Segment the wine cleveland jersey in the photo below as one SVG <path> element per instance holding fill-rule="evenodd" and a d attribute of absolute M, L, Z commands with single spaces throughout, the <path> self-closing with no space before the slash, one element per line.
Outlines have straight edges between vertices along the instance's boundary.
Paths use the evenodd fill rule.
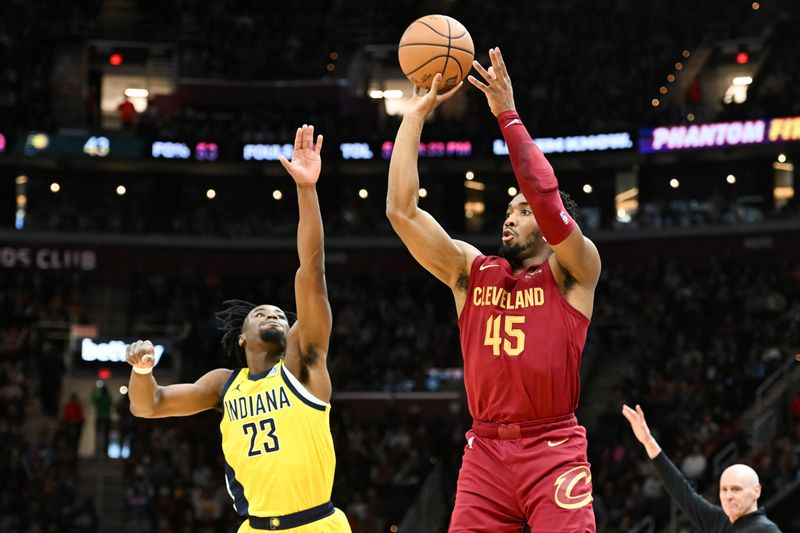
<path fill-rule="evenodd" d="M 508 260 L 494 256 L 478 256 L 471 267 L 467 298 L 459 320 L 461 346 L 464 360 L 464 378 L 470 413 L 475 420 L 508 423 L 515 423 L 555 417 L 573 413 L 578 405 L 580 391 L 579 368 L 590 320 L 568 303 L 560 291 L 547 261 L 514 275 Z"/>

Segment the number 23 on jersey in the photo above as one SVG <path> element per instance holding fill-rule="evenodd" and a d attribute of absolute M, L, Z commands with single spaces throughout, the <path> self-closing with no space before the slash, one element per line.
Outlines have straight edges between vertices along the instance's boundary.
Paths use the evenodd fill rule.
<path fill-rule="evenodd" d="M 266 418 L 258 421 L 258 425 L 255 421 L 247 423 L 242 426 L 244 434 L 250 436 L 250 444 L 247 456 L 252 457 L 267 453 L 278 451 L 280 447 L 276 433 L 276 426 L 273 418 Z"/>

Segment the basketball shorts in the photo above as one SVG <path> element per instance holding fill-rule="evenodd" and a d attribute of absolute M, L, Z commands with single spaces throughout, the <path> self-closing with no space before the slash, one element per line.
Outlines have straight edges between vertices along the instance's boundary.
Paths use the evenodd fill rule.
<path fill-rule="evenodd" d="M 586 453 L 587 444 L 585 428 L 579 425 L 573 414 L 561 417 L 517 424 L 501 424 L 475 421 L 471 430 L 466 433 L 467 440 L 459 473 L 455 504 L 449 529 L 450 533 L 475 532 L 520 533 L 527 522 L 532 533 L 594 533 L 596 529 L 592 501 L 591 472 Z"/>

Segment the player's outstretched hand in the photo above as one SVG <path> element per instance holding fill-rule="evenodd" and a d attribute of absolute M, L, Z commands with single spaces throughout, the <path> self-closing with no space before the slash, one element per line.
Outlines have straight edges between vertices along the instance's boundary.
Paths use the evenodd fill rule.
<path fill-rule="evenodd" d="M 153 367 L 155 363 L 155 352 L 154 347 L 151 341 L 147 340 L 145 341 L 139 340 L 126 347 L 126 360 L 131 366 L 144 369 Z"/>
<path fill-rule="evenodd" d="M 442 76 L 439 72 L 433 78 L 430 90 L 426 94 L 422 95 L 420 86 L 415 86 L 413 92 L 412 96 L 407 104 L 404 113 L 404 117 L 412 114 L 416 114 L 426 119 L 439 105 L 448 100 L 460 89 L 464 82 L 462 82 L 443 94 L 439 94 L 442 81 Z"/>
<path fill-rule="evenodd" d="M 291 161 L 287 160 L 284 156 L 280 156 L 279 161 L 299 186 L 304 185 L 314 185 L 318 180 L 321 169 L 321 159 L 320 154 L 323 142 L 323 135 L 318 135 L 314 144 L 314 126 L 305 124 L 297 130 L 294 145 L 294 150 Z"/>
<path fill-rule="evenodd" d="M 486 96 L 491 112 L 496 116 L 506 111 L 515 109 L 512 84 L 509 76 L 501 53 L 498 46 L 489 50 L 489 54 L 491 65 L 487 71 L 477 60 L 473 61 L 473 66 L 481 75 L 486 83 L 480 81 L 470 74 L 467 78 L 469 82 L 483 92 Z"/>

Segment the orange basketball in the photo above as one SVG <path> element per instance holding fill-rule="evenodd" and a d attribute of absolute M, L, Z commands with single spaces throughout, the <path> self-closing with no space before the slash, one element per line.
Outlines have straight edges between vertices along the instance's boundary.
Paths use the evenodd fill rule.
<path fill-rule="evenodd" d="M 457 85 L 470 71 L 474 55 L 474 46 L 471 36 L 463 25 L 453 18 L 443 15 L 428 15 L 416 20 L 406 29 L 401 38 L 398 53 L 400 66 L 403 72 L 415 85 L 429 89 L 436 73 L 441 73 L 443 78 L 440 90 L 443 92 Z"/>

